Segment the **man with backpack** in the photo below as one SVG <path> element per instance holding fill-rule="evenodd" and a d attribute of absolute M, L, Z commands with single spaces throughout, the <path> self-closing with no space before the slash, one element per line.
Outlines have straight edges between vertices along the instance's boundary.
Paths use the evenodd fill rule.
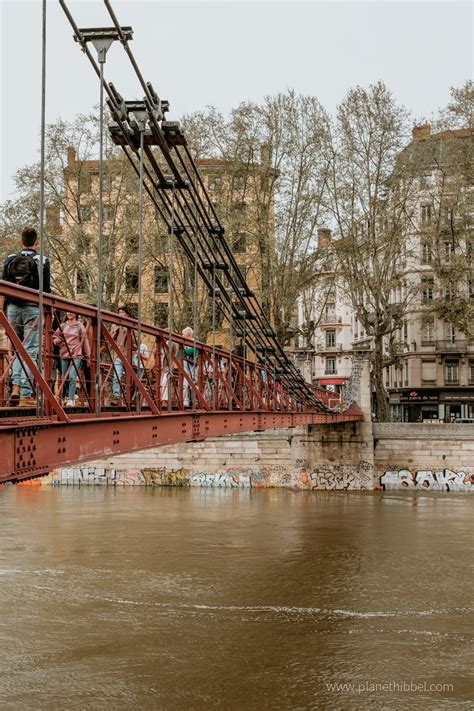
<path fill-rule="evenodd" d="M 40 256 L 37 250 L 39 242 L 36 229 L 27 227 L 22 230 L 21 239 L 22 248 L 19 252 L 8 255 L 4 262 L 2 279 L 18 285 L 39 290 L 39 272 Z M 4 305 L 7 317 L 24 346 L 33 361 L 37 360 L 39 341 L 38 323 L 39 317 L 39 308 L 37 304 L 26 300 L 9 297 Z M 33 396 L 32 383 L 33 379 L 29 370 L 17 355 L 13 363 L 12 370 L 12 389 L 9 402 L 9 406 L 33 406 L 37 404 Z M 43 267 L 43 291 L 47 293 L 51 292 L 50 277 L 50 267 L 49 260 L 44 256 Z"/>

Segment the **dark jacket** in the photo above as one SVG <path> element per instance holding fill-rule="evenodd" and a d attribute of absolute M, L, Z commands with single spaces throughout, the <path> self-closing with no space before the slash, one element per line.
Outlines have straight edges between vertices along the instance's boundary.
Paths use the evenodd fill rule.
<path fill-rule="evenodd" d="M 8 265 L 18 254 L 29 255 L 34 259 L 38 267 L 40 263 L 40 254 L 35 250 L 24 247 L 19 252 L 15 252 L 7 256 L 4 261 L 2 279 L 9 281 L 8 280 Z M 51 292 L 51 278 L 50 263 L 48 257 L 43 257 L 43 290 L 46 294 Z M 10 298 L 5 301 L 5 309 L 8 304 L 22 305 L 29 302 L 23 300 Z"/>

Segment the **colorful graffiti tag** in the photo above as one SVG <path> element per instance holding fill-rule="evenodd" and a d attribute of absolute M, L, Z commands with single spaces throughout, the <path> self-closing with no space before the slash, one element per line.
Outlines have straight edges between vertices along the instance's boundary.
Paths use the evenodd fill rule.
<path fill-rule="evenodd" d="M 446 468 L 439 470 L 420 470 L 412 471 L 408 469 L 404 469 L 385 471 L 380 478 L 380 482 L 385 490 L 415 489 L 419 490 L 442 491 L 474 491 L 474 476 L 472 468 L 466 468 L 461 471 L 455 471 Z"/>
<path fill-rule="evenodd" d="M 256 488 L 282 488 L 296 490 L 359 490 L 372 488 L 371 465 L 361 461 L 357 467 L 343 466 L 324 466 L 317 470 L 311 470 L 306 467 L 297 467 L 290 471 L 285 466 L 259 467 L 232 467 L 223 471 L 213 472 L 204 471 L 192 472 L 186 469 L 148 468 L 121 469 L 87 466 L 68 467 L 56 470 L 49 475 L 44 482 L 56 485 L 107 485 L 114 486 L 121 485 L 128 486 L 143 485 L 169 487 Z"/>

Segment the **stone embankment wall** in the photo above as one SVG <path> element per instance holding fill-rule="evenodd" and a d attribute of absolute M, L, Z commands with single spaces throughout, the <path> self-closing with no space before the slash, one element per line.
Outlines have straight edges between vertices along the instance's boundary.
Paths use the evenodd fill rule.
<path fill-rule="evenodd" d="M 427 425 L 412 423 L 382 423 L 373 425 L 374 445 L 374 463 L 376 475 L 378 474 L 380 485 L 385 489 L 413 489 L 455 491 L 474 491 L 474 424 L 449 424 Z"/>
<path fill-rule="evenodd" d="M 437 425 L 409 424 L 375 424 L 366 431 L 367 423 L 348 424 L 332 427 L 302 427 L 236 435 L 148 450 L 85 465 L 64 468 L 51 473 L 44 483 L 74 485 L 78 484 L 192 486 L 259 488 L 276 487 L 297 490 L 336 490 L 399 489 L 441 491 L 474 491 L 474 425 L 441 424 Z"/>
<path fill-rule="evenodd" d="M 115 457 L 108 460 L 55 470 L 45 479 L 45 483 L 72 485 L 108 484 L 119 485 L 202 486 L 238 488 L 287 488 L 297 490 L 322 490 L 373 489 L 373 474 L 372 449 L 366 440 L 363 430 L 363 423 L 348 423 L 332 427 L 302 427 L 274 430 L 208 439 L 203 442 L 178 444 Z"/>

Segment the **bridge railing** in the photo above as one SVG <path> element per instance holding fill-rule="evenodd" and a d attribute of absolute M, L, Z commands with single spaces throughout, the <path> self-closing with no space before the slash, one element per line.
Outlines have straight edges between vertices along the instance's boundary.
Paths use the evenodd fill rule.
<path fill-rule="evenodd" d="M 310 387 L 315 394 L 319 401 L 323 403 L 327 407 L 332 410 L 339 408 L 341 404 L 341 398 L 340 394 L 315 385 L 311 385 Z"/>
<path fill-rule="evenodd" d="M 103 310 L 99 319 L 96 307 L 71 301 L 55 295 L 44 294 L 43 334 L 39 340 L 42 351 L 42 367 L 39 369 L 36 350 L 28 346 L 28 338 L 38 327 L 38 318 L 23 329 L 8 319 L 8 307 L 0 311 L 0 321 L 8 340 L 0 352 L 0 407 L 23 411 L 22 400 L 14 403 L 12 395 L 13 373 L 20 371 L 21 378 L 30 384 L 33 397 L 41 401 L 41 414 L 65 420 L 90 414 L 111 416 L 115 412 L 134 414 L 148 412 L 156 415 L 178 410 L 193 409 L 203 411 L 304 411 L 310 408 L 293 396 L 290 388 L 266 364 L 238 356 L 220 348 L 184 338 L 148 324 L 139 325 L 136 320 Z M 75 351 L 67 336 L 61 332 L 66 313 L 72 314 L 84 327 L 82 354 L 79 362 L 73 358 Z M 8 302 L 14 299 L 20 304 L 38 305 L 38 292 L 11 284 L 0 280 L 0 293 Z M 66 381 L 76 381 L 73 392 L 66 393 Z M 325 404 L 328 394 L 322 390 L 320 397 Z M 27 406 L 31 409 L 34 405 L 30 400 Z"/>

